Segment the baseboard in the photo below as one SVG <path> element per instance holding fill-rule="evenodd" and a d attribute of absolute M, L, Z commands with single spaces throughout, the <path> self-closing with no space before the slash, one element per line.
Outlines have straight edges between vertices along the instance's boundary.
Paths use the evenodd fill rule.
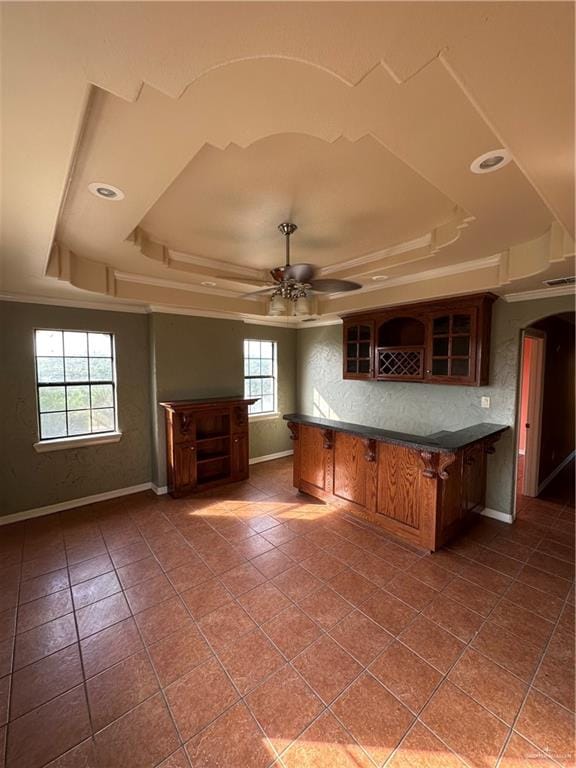
<path fill-rule="evenodd" d="M 288 450 L 280 452 L 252 458 L 248 461 L 250 465 L 269 461 L 293 455 L 293 450 Z"/>
<path fill-rule="evenodd" d="M 90 504 L 140 492 L 147 490 L 153 489 L 152 483 L 148 482 L 142 484 L 113 490 L 108 492 L 101 493 L 74 499 L 38 508 L 26 510 L 4 516 L 0 516 L 0 526 L 15 522 L 47 515 Z"/>
<path fill-rule="evenodd" d="M 489 508 L 484 508 L 480 513 L 481 515 L 503 522 L 510 524 L 513 523 L 513 518 L 512 514 L 503 512 Z"/>
<path fill-rule="evenodd" d="M 151 484 L 151 488 L 157 496 L 158 495 L 164 495 L 168 493 L 168 487 L 166 486 L 157 486 L 156 484 L 152 483 Z"/>
<path fill-rule="evenodd" d="M 524 456 L 525 454 L 525 449 L 519 449 L 518 452 L 518 454 Z"/>
<path fill-rule="evenodd" d="M 542 492 L 555 477 L 576 457 L 576 450 L 570 453 L 549 475 L 538 487 L 538 496 Z"/>

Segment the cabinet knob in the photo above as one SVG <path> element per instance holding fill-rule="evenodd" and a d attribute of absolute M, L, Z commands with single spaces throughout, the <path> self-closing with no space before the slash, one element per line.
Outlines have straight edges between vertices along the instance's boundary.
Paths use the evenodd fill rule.
<path fill-rule="evenodd" d="M 190 446 L 190 451 L 195 451 L 195 446 Z"/>

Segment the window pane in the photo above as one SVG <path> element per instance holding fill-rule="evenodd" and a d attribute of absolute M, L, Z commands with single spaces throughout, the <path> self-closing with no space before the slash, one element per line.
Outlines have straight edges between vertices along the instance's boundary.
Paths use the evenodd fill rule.
<path fill-rule="evenodd" d="M 449 331 L 449 323 L 450 319 L 449 316 L 443 316 L 434 319 L 433 324 L 433 335 L 443 334 L 447 334 Z"/>
<path fill-rule="evenodd" d="M 111 338 L 109 334 L 90 333 L 88 334 L 89 344 L 89 353 L 91 357 L 112 357 Z"/>
<path fill-rule="evenodd" d="M 456 336 L 452 338 L 452 350 L 451 354 L 455 356 L 467 356 L 469 353 L 469 344 L 470 336 Z"/>
<path fill-rule="evenodd" d="M 260 341 L 251 341 L 251 339 L 248 343 L 248 356 L 252 358 L 260 358 Z"/>
<path fill-rule="evenodd" d="M 41 412 L 60 411 L 65 411 L 66 407 L 65 391 L 63 387 L 43 387 L 39 389 L 39 408 Z"/>
<path fill-rule="evenodd" d="M 114 405 L 113 392 L 113 387 L 109 384 L 102 384 L 98 385 L 92 385 L 91 388 L 92 408 L 100 408 L 111 407 Z"/>
<path fill-rule="evenodd" d="M 48 357 L 37 357 L 38 379 L 38 383 L 49 383 L 60 382 L 64 380 L 64 366 L 62 358 Z"/>
<path fill-rule="evenodd" d="M 448 375 L 448 359 L 443 359 L 439 358 L 433 360 L 432 365 L 432 375 L 443 376 Z"/>
<path fill-rule="evenodd" d="M 267 395 L 273 395 L 274 391 L 274 382 L 272 378 L 262 380 L 262 394 Z"/>
<path fill-rule="evenodd" d="M 38 330 L 36 332 L 36 356 L 63 356 L 63 346 L 62 331 Z"/>
<path fill-rule="evenodd" d="M 261 375 L 261 361 L 258 359 L 251 359 L 247 362 L 249 362 L 249 375 L 254 376 Z"/>
<path fill-rule="evenodd" d="M 261 374 L 267 376 L 271 376 L 273 373 L 273 361 L 270 359 L 263 359 L 261 362 Z"/>
<path fill-rule="evenodd" d="M 260 413 L 261 411 L 261 402 L 259 399 L 257 402 L 249 406 L 249 413 L 253 414 L 256 413 Z"/>
<path fill-rule="evenodd" d="M 260 342 L 261 346 L 261 351 L 260 356 L 263 358 L 273 358 L 273 346 L 272 342 L 263 341 Z"/>
<path fill-rule="evenodd" d="M 261 379 L 250 379 L 250 397 L 259 397 L 261 394 Z"/>
<path fill-rule="evenodd" d="M 469 375 L 469 359 L 456 359 L 451 359 L 451 376 L 461 376 L 465 377 Z"/>
<path fill-rule="evenodd" d="M 249 375 L 250 375 L 251 371 L 250 370 L 251 361 L 245 358 L 244 363 L 244 375 L 245 377 Z"/>
<path fill-rule="evenodd" d="M 89 388 L 86 384 L 81 386 L 67 386 L 67 392 L 68 410 L 76 410 L 90 408 L 90 401 Z"/>
<path fill-rule="evenodd" d="M 90 379 L 93 381 L 112 380 L 112 360 L 109 358 L 90 358 L 89 362 L 90 372 Z"/>
<path fill-rule="evenodd" d="M 274 400 L 273 395 L 265 395 L 262 399 L 262 408 L 264 412 L 270 412 L 274 410 Z"/>
<path fill-rule="evenodd" d="M 77 381 L 88 381 L 88 358 L 65 358 L 66 374 L 66 382 Z"/>
<path fill-rule="evenodd" d="M 66 413 L 46 413 L 40 415 L 40 424 L 41 438 L 46 439 L 66 436 Z"/>
<path fill-rule="evenodd" d="M 460 315 L 454 315 L 452 319 L 452 333 L 469 333 L 471 325 L 471 315 L 462 314 Z"/>
<path fill-rule="evenodd" d="M 87 334 L 83 332 L 64 332 L 64 352 L 65 356 L 78 356 L 80 357 L 87 356 L 88 352 L 87 347 Z"/>
<path fill-rule="evenodd" d="M 441 337 L 433 339 L 433 356 L 448 356 L 448 351 L 449 341 L 448 337 Z"/>
<path fill-rule="evenodd" d="M 78 411 L 70 411 L 68 414 L 68 434 L 72 435 L 86 434 L 91 432 L 90 423 L 90 410 L 80 410 Z"/>
<path fill-rule="evenodd" d="M 112 431 L 115 429 L 114 416 L 114 410 L 110 408 L 108 409 L 100 409 L 92 411 L 92 432 Z"/>

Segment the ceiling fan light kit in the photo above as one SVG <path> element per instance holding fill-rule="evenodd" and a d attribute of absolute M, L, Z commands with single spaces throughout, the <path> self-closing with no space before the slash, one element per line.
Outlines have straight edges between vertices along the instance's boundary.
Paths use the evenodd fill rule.
<path fill-rule="evenodd" d="M 311 294 L 315 292 L 329 293 L 334 292 L 355 290 L 361 287 L 359 283 L 343 280 L 330 280 L 314 279 L 316 268 L 311 264 L 302 263 L 290 265 L 290 237 L 298 229 L 296 224 L 289 222 L 283 222 L 278 227 L 279 231 L 285 236 L 286 246 L 286 257 L 285 266 L 272 268 L 269 272 L 276 284 L 272 289 L 268 312 L 270 316 L 292 315 L 302 316 L 311 314 Z"/>

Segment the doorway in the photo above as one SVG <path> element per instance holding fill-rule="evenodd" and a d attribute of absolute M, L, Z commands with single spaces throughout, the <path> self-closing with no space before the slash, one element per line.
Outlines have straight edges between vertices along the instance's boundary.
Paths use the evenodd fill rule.
<path fill-rule="evenodd" d="M 543 396 L 544 392 L 544 372 L 546 341 L 546 333 L 530 328 L 523 331 L 522 348 L 520 394 L 520 419 L 518 433 L 518 457 L 517 492 L 519 496 L 534 497 L 538 495 Z"/>

